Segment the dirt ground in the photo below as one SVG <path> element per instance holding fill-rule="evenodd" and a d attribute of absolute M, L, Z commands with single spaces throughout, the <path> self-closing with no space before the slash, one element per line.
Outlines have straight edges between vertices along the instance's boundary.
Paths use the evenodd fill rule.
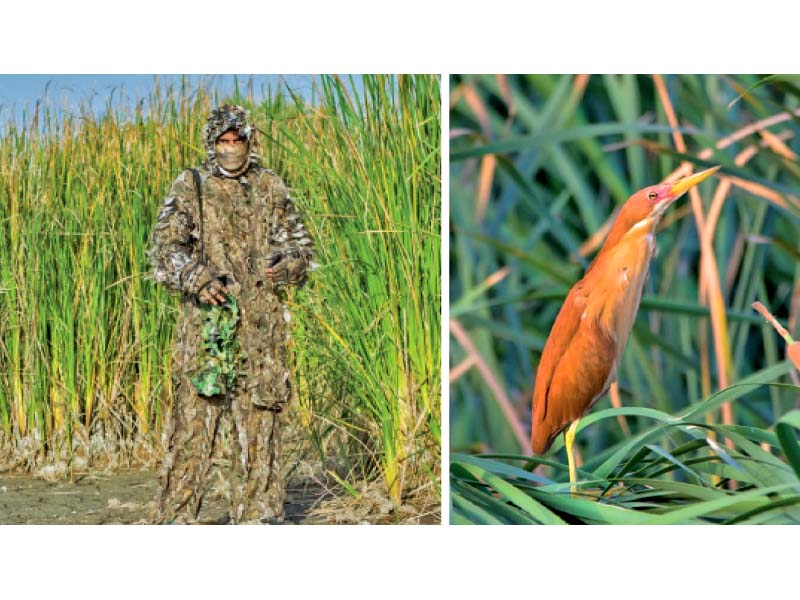
<path fill-rule="evenodd" d="M 0 524 L 145 524 L 150 522 L 157 481 L 155 471 L 133 471 L 113 474 L 75 474 L 74 482 L 66 481 L 48 482 L 29 475 L 0 475 Z M 287 488 L 286 524 L 314 523 L 308 512 L 328 496 L 324 489 L 311 484 Z M 227 521 L 228 504 L 224 496 L 212 490 L 206 497 L 199 521 L 210 524 Z"/>
<path fill-rule="evenodd" d="M 155 471 L 130 471 L 126 472 L 74 474 L 72 482 L 68 480 L 49 482 L 31 475 L 0 474 L 0 524 L 146 524 L 151 522 L 154 496 L 156 491 L 157 475 Z M 426 524 L 439 523 L 441 518 L 438 505 L 431 501 L 412 503 L 395 511 L 390 502 L 372 489 L 367 488 L 359 498 L 337 497 L 316 482 L 292 483 L 287 488 L 287 499 L 284 524 L 387 523 Z M 201 523 L 216 524 L 227 522 L 228 502 L 223 486 L 212 487 L 206 497 L 200 519 Z"/>

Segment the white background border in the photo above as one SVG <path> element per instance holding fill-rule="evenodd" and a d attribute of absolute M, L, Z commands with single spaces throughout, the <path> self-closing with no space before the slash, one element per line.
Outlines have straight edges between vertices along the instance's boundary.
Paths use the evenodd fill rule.
<path fill-rule="evenodd" d="M 111 2 L 14 3 L 3 7 L 0 71 L 22 73 L 220 73 L 414 72 L 443 73 L 443 148 L 447 148 L 448 72 L 797 72 L 799 64 L 797 19 L 790 3 L 765 0 L 740 4 L 673 0 L 665 2 L 523 2 L 463 0 L 457 3 L 410 0 L 399 3 L 357 2 L 173 2 L 145 0 L 111 9 Z M 174 591 L 181 598 L 277 597 L 434 598 L 501 598 L 514 592 L 527 597 L 621 597 L 629 595 L 682 598 L 703 596 L 762 597 L 796 589 L 796 528 L 627 527 L 454 527 L 446 526 L 198 528 L 116 526 L 0 527 L 0 583 L 3 597 L 161 598 Z M 449 239 L 443 235 L 443 364 L 448 365 L 447 340 Z M 443 160 L 443 233 L 447 231 L 449 168 Z M 444 446 L 448 443 L 448 385 L 443 376 Z"/>

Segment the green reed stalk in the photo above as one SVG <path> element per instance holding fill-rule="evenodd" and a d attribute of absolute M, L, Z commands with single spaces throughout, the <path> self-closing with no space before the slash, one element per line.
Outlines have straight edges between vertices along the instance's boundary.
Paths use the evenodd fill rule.
<path fill-rule="evenodd" d="M 118 88 L 99 116 L 87 104 L 77 111 L 57 110 L 45 102 L 19 126 L 9 121 L 0 140 L 0 416 L 3 439 L 29 467 L 47 460 L 127 458 L 140 447 L 158 447 L 163 415 L 171 400 L 171 348 L 177 299 L 147 279 L 146 249 L 159 206 L 177 172 L 203 160 L 201 129 L 210 108 L 223 98 L 212 84 L 195 87 L 187 79 L 172 85 L 157 84 L 147 99 L 130 98 Z M 310 444 L 344 466 L 346 475 L 362 478 L 377 467 L 395 501 L 421 484 L 418 473 L 437 473 L 439 460 L 440 327 L 439 229 L 440 225 L 439 84 L 437 77 L 374 77 L 346 82 L 330 77 L 321 78 L 310 103 L 271 88 L 258 99 L 251 86 L 240 86 L 267 138 L 261 149 L 266 164 L 287 180 L 316 240 L 318 269 L 305 289 L 293 294 L 293 344 L 298 380 L 298 411 Z"/>
<path fill-rule="evenodd" d="M 362 93 L 332 77 L 322 78 L 318 108 L 312 116 L 278 128 L 275 143 L 286 146 L 286 171 L 301 206 L 310 213 L 315 236 L 318 241 L 317 260 L 324 266 L 314 275 L 315 291 L 298 307 L 303 337 L 297 341 L 315 355 L 324 354 L 338 376 L 327 383 L 367 417 L 363 426 L 380 441 L 378 462 L 391 497 L 399 503 L 409 473 L 419 472 L 419 457 L 426 455 L 424 441 L 438 430 L 439 410 L 439 242 L 440 204 L 438 112 L 439 108 L 438 80 L 427 77 L 394 78 L 377 76 L 364 78 Z"/>

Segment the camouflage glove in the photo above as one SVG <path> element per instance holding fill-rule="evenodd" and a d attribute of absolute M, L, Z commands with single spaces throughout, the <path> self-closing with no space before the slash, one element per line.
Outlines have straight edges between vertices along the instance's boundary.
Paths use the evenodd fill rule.
<path fill-rule="evenodd" d="M 220 281 L 215 279 L 212 280 L 202 287 L 198 293 L 198 298 L 202 304 L 211 304 L 218 306 L 225 304 L 227 300 L 226 296 L 229 292 L 225 285 Z"/>
<path fill-rule="evenodd" d="M 279 285 L 285 284 L 298 285 L 304 281 L 308 263 L 307 253 L 302 250 L 291 250 L 274 254 L 268 261 L 268 266 L 266 272 L 267 275 L 274 284 Z"/>

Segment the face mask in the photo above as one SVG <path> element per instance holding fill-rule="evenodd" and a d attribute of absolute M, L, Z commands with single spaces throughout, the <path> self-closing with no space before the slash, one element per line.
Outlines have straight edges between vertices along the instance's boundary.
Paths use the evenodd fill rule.
<path fill-rule="evenodd" d="M 231 172 L 236 171 L 244 165 L 248 157 L 249 151 L 249 144 L 244 143 L 235 145 L 225 144 L 216 144 L 216 158 L 219 165 L 224 169 Z"/>

